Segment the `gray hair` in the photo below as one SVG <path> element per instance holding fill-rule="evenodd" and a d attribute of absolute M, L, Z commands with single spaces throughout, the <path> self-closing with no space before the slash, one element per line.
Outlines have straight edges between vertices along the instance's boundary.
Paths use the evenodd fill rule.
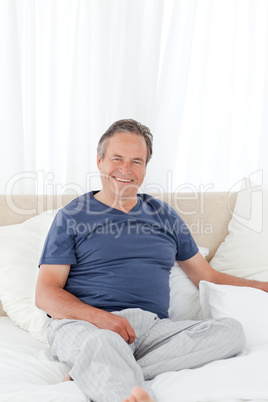
<path fill-rule="evenodd" d="M 149 128 L 134 120 L 130 119 L 125 119 L 123 120 L 119 120 L 113 123 L 106 131 L 101 137 L 98 143 L 97 150 L 99 157 L 103 160 L 106 150 L 107 140 L 113 136 L 121 132 L 126 133 L 134 134 L 142 136 L 145 140 L 147 147 L 147 154 L 146 165 L 151 158 L 152 154 L 152 150 L 153 136 L 151 133 Z"/>

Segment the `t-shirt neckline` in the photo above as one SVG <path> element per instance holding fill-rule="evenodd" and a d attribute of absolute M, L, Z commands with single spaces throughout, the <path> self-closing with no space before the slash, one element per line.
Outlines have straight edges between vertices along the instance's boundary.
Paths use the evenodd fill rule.
<path fill-rule="evenodd" d="M 107 212 L 117 213 L 121 213 L 125 215 L 130 215 L 134 212 L 135 212 L 140 209 L 141 203 L 141 199 L 139 196 L 139 194 L 137 194 L 137 202 L 133 208 L 130 211 L 126 212 L 120 210 L 112 207 L 98 200 L 94 197 L 94 194 L 98 193 L 100 190 L 90 191 L 90 200 L 97 203 L 99 205 L 100 205 L 106 209 L 107 209 Z"/>

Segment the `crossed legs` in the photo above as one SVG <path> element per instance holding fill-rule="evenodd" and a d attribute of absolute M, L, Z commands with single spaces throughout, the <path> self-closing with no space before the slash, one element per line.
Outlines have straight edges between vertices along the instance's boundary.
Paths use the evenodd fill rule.
<path fill-rule="evenodd" d="M 145 381 L 163 372 L 201 366 L 210 361 L 232 356 L 240 351 L 244 341 L 244 335 L 240 324 L 236 321 L 231 319 L 211 320 L 200 322 L 191 321 L 174 323 L 169 320 L 163 320 L 155 319 L 155 315 L 138 310 L 121 312 L 128 318 L 130 314 L 129 320 L 138 335 L 137 340 L 132 345 L 128 345 L 120 336 L 111 331 L 101 330 L 84 321 L 60 320 L 53 321 L 47 336 L 52 347 L 52 355 L 59 360 L 68 364 L 71 368 L 70 375 L 85 394 L 91 399 L 98 402 L 110 401 L 121 402 L 152 402 L 155 397 Z M 138 387 L 136 385 L 142 387 L 144 391 Z"/>

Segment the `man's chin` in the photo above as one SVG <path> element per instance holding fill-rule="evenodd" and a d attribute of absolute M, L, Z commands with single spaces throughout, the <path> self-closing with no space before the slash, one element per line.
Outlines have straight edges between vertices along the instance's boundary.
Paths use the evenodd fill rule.
<path fill-rule="evenodd" d="M 137 184 L 128 184 L 117 182 L 113 182 L 113 186 L 112 186 L 114 194 L 119 198 L 134 197 L 136 198 L 139 187 L 138 188 Z"/>

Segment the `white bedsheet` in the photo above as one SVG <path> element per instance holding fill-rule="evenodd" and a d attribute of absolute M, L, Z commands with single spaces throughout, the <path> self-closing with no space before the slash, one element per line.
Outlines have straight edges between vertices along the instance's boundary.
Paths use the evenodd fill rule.
<path fill-rule="evenodd" d="M 151 385 L 157 396 L 157 402 L 179 402 L 218 401 L 231 402 L 250 401 L 259 402 L 268 401 L 268 344 L 257 348 L 246 350 L 240 355 L 234 358 L 211 363 L 197 369 L 166 373 L 159 376 L 151 381 Z M 15 326 L 8 317 L 0 317 L 0 401 L 29 402 L 87 402 L 86 398 L 74 382 L 61 382 L 68 370 L 66 365 L 53 361 L 50 357 L 49 348 L 44 344 L 36 340 L 28 333 Z"/>

